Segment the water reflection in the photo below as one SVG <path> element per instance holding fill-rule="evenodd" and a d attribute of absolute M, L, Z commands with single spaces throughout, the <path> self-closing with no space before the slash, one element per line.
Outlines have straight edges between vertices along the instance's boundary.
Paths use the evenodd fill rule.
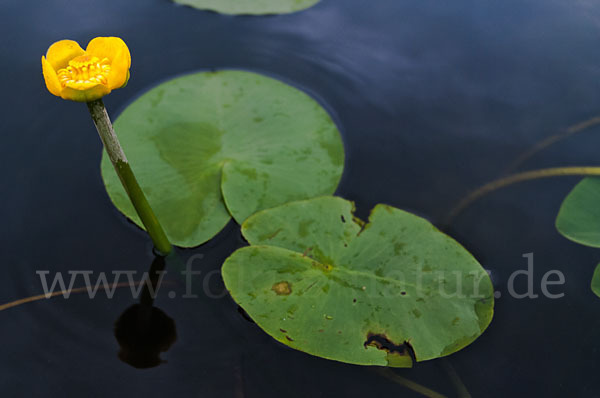
<path fill-rule="evenodd" d="M 161 256 L 155 256 L 149 271 L 149 283 L 145 283 L 141 296 L 140 302 L 128 307 L 119 317 L 115 323 L 114 333 L 120 347 L 118 354 L 119 359 L 133 367 L 142 369 L 155 367 L 166 361 L 161 360 L 160 354 L 167 351 L 177 339 L 175 321 L 154 305 L 154 294 L 157 290 L 161 280 L 161 275 L 165 268 L 166 264 L 165 258 Z"/>

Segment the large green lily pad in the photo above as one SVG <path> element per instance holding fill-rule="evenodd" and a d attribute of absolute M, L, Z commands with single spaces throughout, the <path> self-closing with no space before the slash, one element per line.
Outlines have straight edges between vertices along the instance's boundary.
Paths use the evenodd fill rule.
<path fill-rule="evenodd" d="M 589 177 L 582 180 L 569 194 L 563 202 L 559 211 L 556 221 L 556 227 L 559 232 L 567 238 L 583 245 L 594 247 L 600 247 L 600 178 Z"/>
<path fill-rule="evenodd" d="M 425 219 L 387 205 L 376 205 L 366 225 L 353 217 L 353 204 L 340 198 L 323 197 L 288 204 L 257 213 L 244 222 L 241 232 L 252 245 L 238 250 L 227 259 L 222 270 L 225 285 L 234 299 L 260 327 L 277 340 L 293 348 L 321 357 L 354 364 L 410 367 L 414 359 L 421 361 L 448 355 L 470 344 L 486 329 L 493 315 L 493 287 L 485 270 L 460 244 L 438 230 Z"/>
<path fill-rule="evenodd" d="M 344 160 L 343 144 L 338 130 L 329 115 L 317 102 L 301 91 L 277 80 L 254 73 L 239 71 L 221 71 L 197 73 L 173 79 L 152 89 L 130 104 L 116 120 L 114 126 L 136 177 L 172 243 L 179 246 L 192 247 L 207 241 L 219 232 L 232 217 L 240 223 L 257 211 L 292 201 L 334 193 L 341 176 Z M 143 227 L 105 152 L 101 166 L 103 179 L 108 193 L 116 207 L 139 226 Z"/>
<path fill-rule="evenodd" d="M 311 7 L 320 1 L 318 0 L 174 0 L 175 2 L 201 9 L 214 11 L 225 14 L 248 14 L 252 15 L 275 14 L 284 14 L 299 11 Z"/>

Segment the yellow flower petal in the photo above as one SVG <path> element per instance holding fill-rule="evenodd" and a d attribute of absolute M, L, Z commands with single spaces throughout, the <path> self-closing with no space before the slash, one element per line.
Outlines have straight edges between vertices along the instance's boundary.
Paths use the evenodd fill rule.
<path fill-rule="evenodd" d="M 129 74 L 129 70 L 130 60 L 129 51 L 120 50 L 112 62 L 110 71 L 108 77 L 108 86 L 111 90 L 122 87 L 128 82 Z"/>
<path fill-rule="evenodd" d="M 58 69 L 66 68 L 70 60 L 85 53 L 85 51 L 81 48 L 77 42 L 70 40 L 61 40 L 51 45 L 47 52 L 46 56 L 48 61 L 54 70 L 58 72 Z"/>
<path fill-rule="evenodd" d="M 75 101 L 80 102 L 88 102 L 96 100 L 110 93 L 111 91 L 108 87 L 102 84 L 96 84 L 89 87 L 83 90 L 79 88 L 70 87 L 71 84 L 67 84 L 67 85 L 62 91 L 60 95 L 63 99 Z"/>
<path fill-rule="evenodd" d="M 129 70 L 131 63 L 131 58 L 129 50 L 127 46 L 123 40 L 117 37 L 99 37 L 90 41 L 86 49 L 89 54 L 100 59 L 107 58 L 111 61 L 111 70 L 108 77 L 108 85 L 111 90 L 122 87 L 127 83 L 129 75 Z"/>
<path fill-rule="evenodd" d="M 47 89 L 55 96 L 60 96 L 62 88 L 59 81 L 56 73 L 54 69 L 47 59 L 43 55 L 41 61 L 42 62 L 43 74 Z"/>
<path fill-rule="evenodd" d="M 88 44 L 86 51 L 89 54 L 97 57 L 101 60 L 106 57 L 113 63 L 115 59 L 122 51 L 128 68 L 131 66 L 131 59 L 129 50 L 123 39 L 116 37 L 98 37 L 91 40 Z"/>

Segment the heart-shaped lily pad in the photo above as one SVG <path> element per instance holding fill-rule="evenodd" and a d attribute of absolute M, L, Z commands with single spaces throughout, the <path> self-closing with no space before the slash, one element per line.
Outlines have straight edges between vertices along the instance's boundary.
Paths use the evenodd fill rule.
<path fill-rule="evenodd" d="M 199 9 L 214 11 L 225 14 L 246 14 L 253 15 L 276 14 L 284 14 L 299 11 L 311 7 L 320 1 L 318 0 L 173 0 L 177 3 L 194 7 Z"/>
<path fill-rule="evenodd" d="M 562 235 L 571 240 L 580 244 L 593 247 L 600 247 L 600 208 L 598 205 L 600 202 L 600 178 L 589 177 L 584 179 L 578 184 L 574 188 L 564 200 L 559 211 L 556 221 L 556 228 Z"/>
<path fill-rule="evenodd" d="M 490 323 L 493 313 L 493 287 L 485 270 L 460 244 L 438 230 L 425 219 L 387 205 L 376 205 L 366 225 L 353 217 L 353 203 L 335 197 L 323 197 L 288 204 L 257 213 L 244 222 L 241 230 L 251 246 L 239 249 L 226 260 L 222 270 L 225 285 L 234 299 L 262 329 L 279 341 L 293 348 L 321 357 L 355 364 L 410 367 L 414 359 L 422 361 L 447 355 L 459 350 L 474 341 Z"/>
<path fill-rule="evenodd" d="M 341 176 L 344 160 L 343 144 L 338 130 L 329 115 L 317 102 L 301 91 L 277 80 L 254 73 L 239 71 L 221 71 L 191 74 L 168 81 L 150 90 L 128 106 L 115 122 L 115 130 L 140 184 L 171 242 L 177 246 L 192 247 L 207 241 L 219 232 L 232 217 L 240 223 L 257 211 L 292 201 L 334 193 Z M 105 152 L 101 166 L 103 179 L 108 193 L 116 207 L 139 226 L 143 227 Z"/>

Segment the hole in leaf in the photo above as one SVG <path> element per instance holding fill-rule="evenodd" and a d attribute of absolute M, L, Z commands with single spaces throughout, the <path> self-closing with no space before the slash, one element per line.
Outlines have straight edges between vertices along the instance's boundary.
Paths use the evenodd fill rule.
<path fill-rule="evenodd" d="M 415 353 L 412 347 L 408 341 L 405 341 L 401 344 L 397 344 L 393 342 L 384 334 L 377 334 L 370 332 L 367 335 L 367 339 L 364 344 L 365 348 L 371 346 L 381 350 L 385 351 L 389 354 L 394 354 L 403 357 L 409 357 L 413 362 L 416 361 Z"/>

